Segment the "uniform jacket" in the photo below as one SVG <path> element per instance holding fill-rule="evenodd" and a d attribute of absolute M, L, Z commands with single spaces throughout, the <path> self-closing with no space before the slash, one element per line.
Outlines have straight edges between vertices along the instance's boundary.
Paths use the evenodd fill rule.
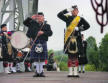
<path fill-rule="evenodd" d="M 79 30 L 77 31 L 75 31 L 74 36 L 78 37 L 77 38 L 77 42 L 79 53 L 80 54 L 84 53 L 83 52 L 82 48 L 83 49 L 82 45 L 81 32 L 82 31 L 87 30 L 90 26 L 88 22 L 82 17 L 80 17 L 80 21 L 77 26 Z M 65 22 L 67 27 L 69 26 L 75 17 L 76 16 L 66 16 L 65 14 L 69 13 L 68 12 L 66 9 L 58 13 L 57 17 L 58 15 L 58 19 L 59 18 Z"/>
<path fill-rule="evenodd" d="M 44 23 L 43 27 L 42 27 L 42 24 L 41 25 L 37 22 L 36 21 L 30 18 L 28 18 L 24 21 L 24 25 L 26 25 L 28 27 L 27 35 L 29 38 L 32 38 L 34 40 L 38 32 L 41 29 L 41 31 L 43 31 L 44 32 L 44 34 L 38 37 L 38 39 L 40 39 L 40 40 L 45 40 L 45 41 L 48 41 L 48 37 L 52 35 L 52 31 L 50 25 L 46 23 Z M 42 28 L 42 29 L 41 29 Z"/>

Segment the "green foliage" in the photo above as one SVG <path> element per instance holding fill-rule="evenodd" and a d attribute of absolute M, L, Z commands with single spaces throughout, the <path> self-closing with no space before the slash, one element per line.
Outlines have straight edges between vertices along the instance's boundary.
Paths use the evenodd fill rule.
<path fill-rule="evenodd" d="M 98 50 L 98 49 L 95 38 L 91 36 L 87 38 L 87 49 L 91 49 Z"/>
<path fill-rule="evenodd" d="M 96 68 L 97 71 L 99 67 L 99 55 L 98 51 L 96 51 L 92 49 L 91 48 L 88 52 L 88 58 L 89 64 L 94 64 L 94 65 Z"/>
<path fill-rule="evenodd" d="M 85 70 L 88 71 L 96 71 L 95 65 L 91 64 L 93 65 L 88 64 L 85 66 Z"/>
<path fill-rule="evenodd" d="M 60 55 L 56 55 L 55 54 L 54 59 L 57 63 L 57 64 L 59 67 L 61 71 L 67 71 L 68 69 L 67 65 L 68 57 L 69 56 L 64 55 L 66 54 L 62 55 L 62 52 Z M 60 53 L 60 52 L 59 51 L 59 53 Z"/>
<path fill-rule="evenodd" d="M 99 48 L 100 52 L 100 66 L 101 70 L 103 70 L 108 71 L 108 34 L 106 34 L 102 40 L 101 44 Z"/>
<path fill-rule="evenodd" d="M 58 63 L 63 62 L 65 62 L 66 63 L 68 59 L 68 56 L 62 55 L 58 55 L 60 56 L 54 56 L 54 58 Z"/>
<path fill-rule="evenodd" d="M 61 71 L 68 71 L 67 62 L 66 63 L 62 61 L 59 66 Z"/>
<path fill-rule="evenodd" d="M 54 53 L 54 49 L 53 51 L 52 49 L 48 51 L 48 56 L 52 53 Z"/>
<path fill-rule="evenodd" d="M 90 64 L 94 64 L 94 65 L 96 68 L 97 71 L 99 67 L 99 54 L 98 49 L 95 38 L 91 36 L 87 39 L 88 46 L 87 49 L 87 55 L 89 63 Z"/>

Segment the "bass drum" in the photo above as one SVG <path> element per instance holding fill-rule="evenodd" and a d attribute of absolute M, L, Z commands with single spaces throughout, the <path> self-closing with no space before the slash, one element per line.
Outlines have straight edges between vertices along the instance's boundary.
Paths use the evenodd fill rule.
<path fill-rule="evenodd" d="M 30 42 L 30 40 L 26 35 L 24 32 L 20 31 L 17 31 L 13 33 L 11 37 L 11 43 L 14 48 L 18 49 L 22 49 L 26 47 Z"/>

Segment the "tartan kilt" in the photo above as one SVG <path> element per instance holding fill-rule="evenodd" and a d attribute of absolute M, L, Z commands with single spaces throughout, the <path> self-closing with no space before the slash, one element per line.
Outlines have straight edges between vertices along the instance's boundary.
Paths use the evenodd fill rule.
<path fill-rule="evenodd" d="M 82 57 L 78 57 L 79 65 L 84 65 L 88 63 L 88 60 L 86 56 L 80 56 Z"/>
<path fill-rule="evenodd" d="M 33 46 L 30 53 L 30 57 L 32 61 L 37 61 L 35 62 L 41 61 L 42 62 L 48 59 L 48 55 L 47 46 L 47 42 L 44 40 L 37 40 Z M 35 50 L 35 48 L 37 44 L 41 44 L 43 48 L 43 49 L 42 53 L 37 53 Z"/>
<path fill-rule="evenodd" d="M 77 67 L 79 65 L 78 58 L 77 56 L 68 55 L 68 67 Z"/>

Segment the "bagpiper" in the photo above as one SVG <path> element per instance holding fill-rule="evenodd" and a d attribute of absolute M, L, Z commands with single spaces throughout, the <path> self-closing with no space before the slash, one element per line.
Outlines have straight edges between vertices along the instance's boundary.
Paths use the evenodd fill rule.
<path fill-rule="evenodd" d="M 66 22 L 66 26 L 67 26 L 65 33 L 64 44 L 64 51 L 67 55 L 68 53 L 68 64 L 69 72 L 68 77 L 79 77 L 77 69 L 78 69 L 78 55 L 81 55 L 83 52 L 82 42 L 81 35 L 81 31 L 87 30 L 90 26 L 88 22 L 82 17 L 78 16 L 79 11 L 77 5 L 72 6 L 71 8 L 63 10 L 64 11 L 59 12 L 57 16 L 59 17 L 57 18 L 59 18 L 65 22 Z M 71 13 L 71 15 L 67 14 L 70 13 Z"/>
<path fill-rule="evenodd" d="M 32 76 L 35 77 L 45 77 L 43 67 L 45 64 L 45 60 L 49 59 L 48 58 L 47 45 L 48 37 L 52 35 L 52 31 L 50 25 L 48 24 L 47 23 L 44 19 L 44 14 L 41 12 L 39 12 L 39 13 L 32 16 L 31 18 L 29 17 L 24 21 L 24 25 L 25 25 L 29 27 L 27 32 L 27 36 L 32 40 L 30 41 L 33 41 L 30 54 L 31 58 L 31 60 L 35 62 L 36 68 L 35 75 Z"/>

